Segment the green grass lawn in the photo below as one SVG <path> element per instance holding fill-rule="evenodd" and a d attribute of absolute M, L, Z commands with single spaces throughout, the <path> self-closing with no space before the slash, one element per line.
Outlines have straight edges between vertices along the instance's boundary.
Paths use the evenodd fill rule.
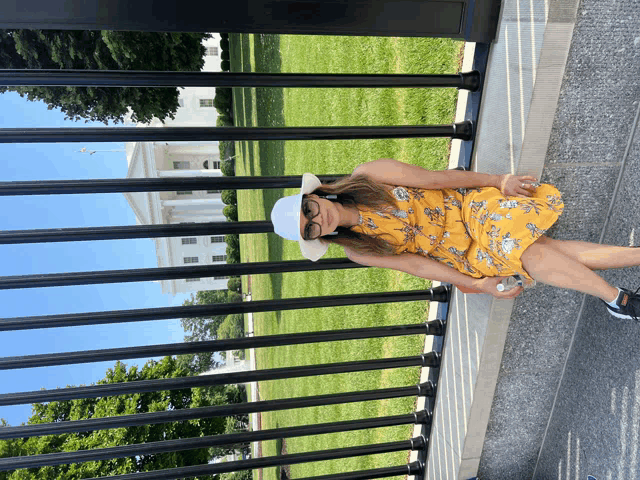
<path fill-rule="evenodd" d="M 231 63 L 233 71 L 335 73 L 454 73 L 459 71 L 463 43 L 446 39 L 251 35 L 231 34 Z M 235 125 L 262 126 L 303 126 L 446 124 L 453 122 L 457 92 L 453 89 L 276 89 L 235 88 L 234 93 Z M 450 143 L 448 139 L 402 139 L 398 140 L 283 141 L 236 142 L 236 175 L 299 175 L 305 172 L 317 174 L 348 174 L 359 164 L 381 157 L 394 158 L 430 169 L 446 169 Z M 255 300 L 429 288 L 429 281 L 397 272 L 378 269 L 355 269 L 343 271 L 310 272 L 252 276 L 252 295 Z M 259 335 L 424 322 L 429 308 L 425 301 L 377 305 L 263 313 L 254 315 L 255 334 Z M 414 355 L 423 351 L 423 336 L 412 336 L 264 349 L 256 350 L 258 369 Z M 284 398 L 417 384 L 419 377 L 418 367 L 391 370 L 264 382 L 259 387 L 262 399 Z M 262 415 L 262 428 L 273 428 L 408 413 L 415 408 L 415 397 L 391 400 L 267 413 Z M 408 439 L 411 435 L 411 426 L 287 439 L 286 448 L 289 453 Z M 296 242 L 283 242 L 276 234 L 241 235 L 242 262 L 302 259 Z M 407 463 L 407 452 L 327 462 L 291 466 L 291 477 L 296 478 Z M 239 220 L 267 220 L 273 204 L 283 195 L 298 193 L 293 190 L 238 191 Z M 263 456 L 278 455 L 282 442 L 263 442 Z M 264 469 L 264 480 L 279 479 L 279 469 Z M 332 245 L 326 257 L 343 257 L 342 250 Z"/>

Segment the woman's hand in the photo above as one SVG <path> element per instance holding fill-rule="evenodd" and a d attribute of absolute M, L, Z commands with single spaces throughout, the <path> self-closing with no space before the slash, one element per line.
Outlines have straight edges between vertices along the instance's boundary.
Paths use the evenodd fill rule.
<path fill-rule="evenodd" d="M 508 299 L 513 298 L 522 293 L 523 287 L 519 286 L 509 290 L 501 292 L 497 290 L 497 285 L 499 284 L 508 277 L 502 277 L 498 276 L 496 277 L 484 277 L 474 281 L 473 288 L 489 294 L 497 298 L 504 299 Z"/>
<path fill-rule="evenodd" d="M 500 175 L 500 183 L 499 187 L 503 195 L 508 196 L 515 196 L 523 198 L 531 197 L 537 186 L 539 185 L 536 178 L 532 176 L 518 176 L 510 174 Z"/>

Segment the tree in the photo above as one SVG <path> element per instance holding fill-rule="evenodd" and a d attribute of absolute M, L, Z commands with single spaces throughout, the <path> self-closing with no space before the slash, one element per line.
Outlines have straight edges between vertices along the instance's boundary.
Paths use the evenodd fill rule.
<path fill-rule="evenodd" d="M 226 417 L 211 417 L 187 421 L 139 426 L 0 441 L 0 457 L 32 455 L 64 451 L 90 450 L 99 448 L 220 434 L 228 429 Z M 237 398 L 237 391 L 226 392 L 224 386 L 143 393 L 126 396 L 111 396 L 34 404 L 28 424 L 35 424 L 169 410 L 200 407 L 227 403 L 228 398 Z M 9 472 L 4 473 L 7 480 L 30 479 L 62 480 L 115 475 L 194 465 L 205 464 L 211 459 L 212 449 L 203 448 L 195 450 L 137 456 Z M 126 365 L 120 362 L 106 372 L 105 378 L 97 383 L 103 384 L 187 376 L 190 372 L 179 366 L 174 357 L 166 357 L 159 361 L 149 361 L 141 368 L 134 366 L 127 369 Z M 213 479 L 213 476 L 200 476 L 199 479 Z M 231 417 L 230 422 L 239 422 L 235 417 Z"/>
<path fill-rule="evenodd" d="M 234 404 L 243 403 L 247 402 L 247 393 L 246 388 L 244 384 L 234 384 L 230 385 L 226 385 L 225 392 L 228 404 Z M 243 419 L 246 422 L 245 418 L 249 418 L 245 415 L 241 415 L 239 419 Z"/>
<path fill-rule="evenodd" d="M 232 276 L 234 277 L 230 277 L 227 284 L 227 288 L 232 291 L 241 292 L 242 288 L 242 283 L 241 278 L 237 276 Z"/>
<path fill-rule="evenodd" d="M 186 334 L 184 338 L 184 342 L 191 342 L 212 340 L 216 338 L 219 325 L 224 321 L 226 315 L 219 315 L 208 317 L 187 317 L 180 320 L 181 325 Z M 178 356 L 178 362 L 183 366 L 195 374 L 202 373 L 217 367 L 221 364 L 214 358 L 214 352 L 199 352 L 201 353 L 184 354 Z M 218 291 L 203 291 L 191 296 L 191 300 L 186 300 L 183 304 L 184 306 L 223 303 L 227 303 L 227 294 L 223 289 Z"/>
<path fill-rule="evenodd" d="M 221 195 L 221 201 L 227 205 L 233 205 L 237 204 L 237 191 L 235 190 L 222 190 Z"/>
<path fill-rule="evenodd" d="M 224 113 L 217 115 L 216 122 L 216 126 L 222 127 L 223 126 L 234 126 L 233 120 L 232 119 L 228 114 Z"/>
<path fill-rule="evenodd" d="M 229 87 L 217 87 L 213 102 L 214 107 L 217 109 L 220 114 L 227 114 L 232 117 L 232 89 Z"/>
<path fill-rule="evenodd" d="M 239 250 L 231 247 L 227 247 L 226 249 L 227 261 L 228 264 L 234 264 L 241 263 L 241 259 Z"/>
<path fill-rule="evenodd" d="M 21 456 L 25 454 L 23 449 L 21 449 L 23 440 L 21 439 L 12 439 L 8 440 L 0 441 L 0 458 L 4 458 Z M 8 480 L 10 477 L 10 472 L 4 471 L 0 471 L 0 480 Z M 0 419 L 0 428 L 10 426 L 4 419 Z"/>
<path fill-rule="evenodd" d="M 229 303 L 242 301 L 242 295 L 239 293 L 232 291 L 227 291 L 227 295 L 228 301 Z"/>
<path fill-rule="evenodd" d="M 221 480 L 252 480 L 253 476 L 251 470 L 240 470 L 242 471 L 233 472 L 225 474 L 221 474 Z"/>
<path fill-rule="evenodd" d="M 240 247 L 240 243 L 239 234 L 236 234 L 233 233 L 225 235 L 224 240 L 227 246 L 232 246 L 230 247 L 237 249 L 238 251 Z"/>
<path fill-rule="evenodd" d="M 230 221 L 238 221 L 238 217 L 237 206 L 235 205 L 227 205 L 227 206 L 223 208 L 223 213 L 227 218 Z"/>
<path fill-rule="evenodd" d="M 226 159 L 231 158 L 235 156 L 235 142 L 229 141 L 220 141 L 219 144 L 220 159 Z M 230 125 L 234 125 L 229 117 Z M 217 120 L 221 118 L 219 115 Z M 232 173 L 231 177 L 234 174 Z"/>
<path fill-rule="evenodd" d="M 198 291 L 194 298 L 196 304 L 204 304 L 225 303 L 229 303 L 229 292 L 222 290 L 208 290 L 206 291 Z"/>
<path fill-rule="evenodd" d="M 0 69 L 85 69 L 179 71 L 199 71 L 204 64 L 205 48 L 201 43 L 210 34 L 196 33 L 162 33 L 150 32 L 71 30 L 0 30 Z M 121 123 L 131 107 L 133 122 L 149 122 L 155 117 L 163 121 L 166 117 L 174 118 L 178 105 L 178 88 L 104 87 L 0 87 L 0 92 L 14 91 L 32 101 L 41 100 L 48 104 L 50 109 L 60 108 L 70 120 L 84 119 L 106 123 L 110 121 Z"/>
<path fill-rule="evenodd" d="M 218 329 L 218 338 L 225 339 L 240 338 L 244 336 L 244 318 L 242 314 L 231 314 L 227 316 Z"/>
<path fill-rule="evenodd" d="M 189 342 L 213 340 L 218 338 L 218 329 L 225 319 L 226 315 L 220 315 L 208 317 L 189 317 L 180 319 L 181 325 L 185 332 L 184 341 Z M 210 370 L 220 365 L 213 352 L 202 352 L 200 353 L 179 355 L 177 360 L 180 365 L 194 374 L 202 373 Z M 190 300 L 186 300 L 182 305 L 201 305 L 242 301 L 242 297 L 239 293 L 226 290 L 216 290 L 212 291 L 198 291 L 196 295 L 192 295 Z"/>
<path fill-rule="evenodd" d="M 224 159 L 221 163 L 221 171 L 224 176 L 235 176 L 235 168 L 234 161 L 230 159 Z"/>

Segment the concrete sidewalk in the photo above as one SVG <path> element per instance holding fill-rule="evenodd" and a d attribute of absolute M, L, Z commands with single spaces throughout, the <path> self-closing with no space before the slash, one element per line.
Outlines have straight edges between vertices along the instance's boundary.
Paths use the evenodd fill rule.
<path fill-rule="evenodd" d="M 545 178 L 556 183 L 564 192 L 568 206 L 557 228 L 555 238 L 580 239 L 616 245 L 640 245 L 637 228 L 640 223 L 640 134 L 637 127 L 640 110 L 640 3 L 636 1 L 583 0 L 579 6 L 576 25 L 545 165 Z M 638 436 L 640 432 L 640 325 L 632 321 L 617 321 L 608 315 L 599 299 L 562 290 L 556 296 L 551 313 L 543 324 L 550 334 L 541 338 L 529 337 L 527 344 L 535 347 L 546 339 L 565 361 L 559 382 L 555 379 L 548 386 L 557 385 L 549 421 L 543 433 L 541 448 L 532 473 L 533 478 L 585 478 L 588 474 L 600 479 L 640 479 L 638 464 Z M 639 268 L 601 272 L 610 283 L 635 290 L 640 284 Z M 547 349 L 533 354 L 544 364 Z M 485 478 L 500 478 L 491 472 L 487 460 Z M 551 373 L 542 369 L 536 374 L 541 378 Z M 550 337 L 561 338 L 561 342 L 552 341 Z M 527 307 L 516 302 L 516 309 Z"/>
<path fill-rule="evenodd" d="M 566 21 L 564 13 L 571 2 L 560 0 L 503 0 L 498 39 L 491 47 L 488 62 L 472 167 L 476 171 L 491 173 L 512 173 L 541 176 L 570 43 L 573 24 Z M 491 408 L 498 382 L 514 301 L 499 300 L 487 295 L 465 295 L 455 292 L 453 297 L 437 400 L 427 471 L 428 479 L 466 479 L 476 475 L 486 443 L 492 439 L 489 427 Z M 466 45 L 463 71 L 469 69 L 474 53 L 474 45 Z M 465 110 L 465 92 L 460 92 L 456 122 L 462 120 Z M 456 150 L 458 146 L 454 141 L 450 167 L 457 165 Z M 537 286 L 527 294 L 534 297 L 540 293 Z M 499 462 L 504 458 L 497 454 L 493 461 Z M 508 477 L 514 479 L 527 478 L 516 476 Z"/>
<path fill-rule="evenodd" d="M 569 478 L 638 479 L 638 440 L 640 419 L 640 324 L 611 320 L 599 300 L 574 292 L 541 285 L 523 294 L 513 302 L 495 300 L 486 296 L 454 295 L 438 397 L 427 479 L 466 479 L 478 474 L 480 480 Z M 565 211 L 557 225 L 549 233 L 552 237 L 624 245 L 640 244 L 635 227 L 640 221 L 637 192 L 640 185 L 640 138 L 636 128 L 640 111 L 640 2 L 627 0 L 504 0 L 499 37 L 490 54 L 473 168 L 481 172 L 533 174 L 557 186 L 564 195 Z M 604 276 L 614 284 L 635 289 L 640 283 L 636 267 L 604 272 Z"/>

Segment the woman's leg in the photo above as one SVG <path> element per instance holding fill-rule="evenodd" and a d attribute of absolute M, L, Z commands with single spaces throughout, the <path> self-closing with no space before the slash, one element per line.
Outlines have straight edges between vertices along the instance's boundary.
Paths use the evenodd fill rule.
<path fill-rule="evenodd" d="M 581 241 L 563 240 L 558 240 L 542 235 L 535 243 L 545 244 L 589 268 L 593 270 L 597 270 L 613 268 L 620 268 L 640 265 L 640 248 L 616 246 L 605 245 Z"/>
<path fill-rule="evenodd" d="M 562 288 L 572 289 L 598 297 L 607 302 L 613 301 L 618 296 L 618 290 L 609 284 L 601 277 L 595 273 L 587 266 L 573 256 L 568 255 L 563 252 L 552 247 L 548 241 L 548 236 L 543 239 L 539 239 L 527 248 L 521 257 L 522 264 L 526 270 L 534 279 L 543 283 Z"/>

